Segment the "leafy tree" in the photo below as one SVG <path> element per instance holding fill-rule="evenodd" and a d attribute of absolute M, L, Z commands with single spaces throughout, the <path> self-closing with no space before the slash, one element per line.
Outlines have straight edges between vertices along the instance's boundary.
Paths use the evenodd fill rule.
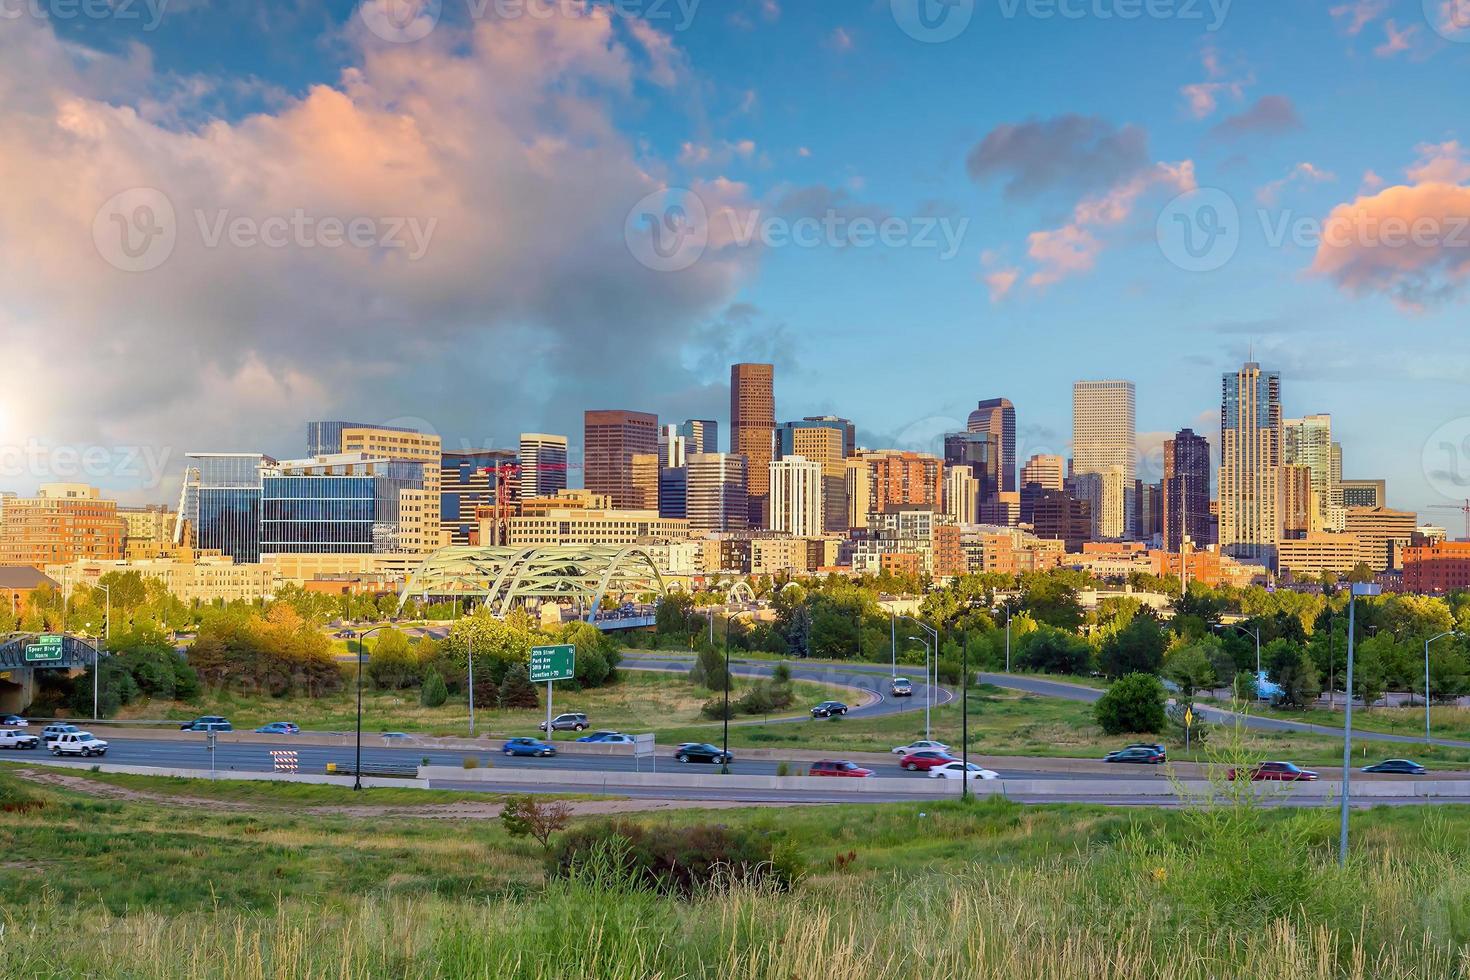
<path fill-rule="evenodd" d="M 1023 606 L 1038 623 L 1044 623 L 1060 629 L 1076 631 L 1085 618 L 1077 591 L 1091 583 L 1084 573 L 1058 571 L 1049 573 L 1028 573 L 1022 576 Z"/>
<path fill-rule="evenodd" d="M 1209 655 L 1210 647 L 1202 642 L 1177 649 L 1168 657 L 1164 664 L 1163 675 L 1179 686 L 1182 699 L 1186 702 L 1192 701 L 1197 691 L 1211 688 L 1216 680 L 1216 670 Z"/>
<path fill-rule="evenodd" d="M 437 671 L 432 671 L 426 676 L 420 692 L 420 702 L 424 707 L 436 708 L 445 704 L 448 699 L 448 691 L 443 678 Z"/>
<path fill-rule="evenodd" d="M 1258 696 L 1258 683 L 1255 673 L 1247 671 L 1241 671 L 1236 674 L 1232 683 L 1232 692 L 1235 700 L 1246 703 L 1254 702 Z"/>
<path fill-rule="evenodd" d="M 1312 658 L 1302 646 L 1287 640 L 1279 639 L 1273 641 L 1263 652 L 1268 668 L 1269 675 L 1283 690 L 1277 697 L 1277 704 L 1305 709 L 1313 703 L 1321 692 L 1321 681 L 1319 672 Z"/>
<path fill-rule="evenodd" d="M 1048 626 L 1041 626 L 1021 639 L 1013 652 L 1013 660 L 1025 669 L 1055 674 L 1085 674 L 1090 670 L 1092 652 L 1087 643 L 1071 633 Z"/>
<path fill-rule="evenodd" d="M 1162 667 L 1167 640 L 1156 619 L 1151 616 L 1139 614 L 1124 629 L 1104 642 L 1100 654 L 1100 664 L 1104 673 L 1110 677 L 1117 678 L 1133 673 L 1157 674 Z"/>
<path fill-rule="evenodd" d="M 1371 583 L 1374 578 L 1374 573 L 1371 567 L 1365 562 L 1358 562 L 1347 576 L 1347 581 L 1351 583 Z"/>
<path fill-rule="evenodd" d="M 419 683 L 422 677 L 421 667 L 418 656 L 407 635 L 396 629 L 389 628 L 376 633 L 377 642 L 372 647 L 370 658 L 366 665 L 366 676 L 377 688 L 392 690 L 407 688 Z M 435 675 L 443 684 L 443 677 L 435 671 Z"/>
<path fill-rule="evenodd" d="M 1386 688 L 1387 669 L 1380 651 L 1381 645 L 1370 640 L 1356 645 L 1354 656 L 1354 667 L 1353 694 L 1363 700 L 1365 709 L 1383 696 Z"/>
<path fill-rule="evenodd" d="M 1156 675 L 1143 673 L 1132 673 L 1114 682 L 1095 705 L 1094 713 L 1098 723 L 1105 733 L 1112 735 L 1136 732 L 1160 733 L 1166 725 L 1164 688 Z"/>
<path fill-rule="evenodd" d="M 1470 691 L 1470 666 L 1467 662 L 1464 650 L 1456 640 L 1442 640 L 1431 647 L 1429 670 L 1429 695 L 1431 699 L 1443 701 L 1459 697 Z M 1421 690 L 1423 686 L 1422 679 L 1418 686 Z"/>
<path fill-rule="evenodd" d="M 728 677 L 725 666 L 725 656 L 722 651 L 707 648 L 699 650 L 689 675 L 690 681 L 694 686 L 714 690 L 725 690 Z"/>
<path fill-rule="evenodd" d="M 500 816 L 502 826 L 510 837 L 530 837 L 540 843 L 544 850 L 549 851 L 553 835 L 569 826 L 573 814 L 570 805 L 563 801 L 541 801 L 532 796 L 513 797 L 505 803 Z"/>
<path fill-rule="evenodd" d="M 539 695 L 535 685 L 530 682 L 528 670 L 525 664 L 518 663 L 509 668 L 499 686 L 499 707 L 504 708 L 534 708 L 540 706 Z"/>

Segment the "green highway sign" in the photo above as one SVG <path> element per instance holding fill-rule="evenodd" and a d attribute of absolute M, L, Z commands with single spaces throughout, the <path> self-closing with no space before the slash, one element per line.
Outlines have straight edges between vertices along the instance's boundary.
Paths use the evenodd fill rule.
<path fill-rule="evenodd" d="M 572 679 L 574 675 L 574 664 L 575 660 L 574 645 L 539 646 L 531 648 L 529 672 L 531 682 L 538 683 Z"/>
<path fill-rule="evenodd" d="M 35 643 L 25 645 L 24 656 L 26 662 L 34 663 L 41 662 L 55 662 L 63 659 L 63 637 L 59 635 L 46 634 L 38 636 Z"/>

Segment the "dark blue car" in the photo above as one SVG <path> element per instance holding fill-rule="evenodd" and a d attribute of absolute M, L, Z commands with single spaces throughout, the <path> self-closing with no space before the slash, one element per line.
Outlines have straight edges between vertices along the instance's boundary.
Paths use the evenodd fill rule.
<path fill-rule="evenodd" d="M 508 756 L 521 756 L 548 757 L 556 755 L 556 748 L 549 743 L 535 738 L 521 737 L 508 740 L 503 747 L 504 754 Z"/>
<path fill-rule="evenodd" d="M 300 733 L 300 728 L 295 723 L 289 722 L 272 722 L 255 729 L 256 733 L 267 734 L 283 734 L 292 735 Z"/>

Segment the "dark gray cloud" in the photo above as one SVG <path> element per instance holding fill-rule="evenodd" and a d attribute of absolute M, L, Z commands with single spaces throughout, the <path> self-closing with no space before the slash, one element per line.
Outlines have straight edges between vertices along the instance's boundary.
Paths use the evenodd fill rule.
<path fill-rule="evenodd" d="M 998 126 L 970 150 L 966 163 L 969 176 L 977 182 L 1003 181 L 1007 200 L 1027 199 L 1054 192 L 1080 196 L 1113 186 L 1120 179 L 1150 166 L 1147 131 L 1131 124 L 1120 128 L 1100 117 L 1069 114 L 1048 119 Z"/>
<path fill-rule="evenodd" d="M 1211 130 L 1211 135 L 1214 139 L 1229 141 L 1252 136 L 1277 136 L 1304 128 L 1302 121 L 1293 103 L 1286 96 L 1269 95 L 1261 98 L 1244 112 L 1226 118 Z"/>

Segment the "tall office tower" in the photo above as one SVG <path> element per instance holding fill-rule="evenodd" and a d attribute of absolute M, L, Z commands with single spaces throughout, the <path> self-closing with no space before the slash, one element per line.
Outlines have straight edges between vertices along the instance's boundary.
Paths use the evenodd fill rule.
<path fill-rule="evenodd" d="M 946 470 L 944 485 L 944 512 L 955 520 L 959 524 L 966 525 L 979 523 L 981 485 L 968 467 L 958 466 Z"/>
<path fill-rule="evenodd" d="M 873 467 L 864 457 L 855 457 L 845 460 L 845 494 L 847 509 L 846 517 L 848 529 L 866 529 L 868 525 L 868 516 L 874 509 L 874 502 L 876 498 L 876 479 Z"/>
<path fill-rule="evenodd" d="M 440 471 L 440 528 L 452 546 L 466 546 L 472 544 L 472 536 L 478 535 L 482 518 L 491 520 L 494 528 L 503 531 L 511 517 L 516 515 L 517 505 L 523 497 L 528 474 L 518 463 L 516 453 L 506 450 L 472 450 L 443 453 Z M 527 437 L 522 435 L 521 446 L 527 446 Z M 483 545 L 495 544 L 490 541 L 479 541 Z"/>
<path fill-rule="evenodd" d="M 654 414 L 620 410 L 589 410 L 584 413 L 584 488 L 594 493 L 611 497 L 614 509 L 639 509 L 644 501 L 642 491 L 635 487 L 632 457 L 639 454 L 658 454 L 658 421 Z"/>
<path fill-rule="evenodd" d="M 1322 530 L 1318 498 L 1313 487 L 1311 467 L 1303 465 L 1283 464 L 1278 468 L 1278 501 L 1277 505 L 1282 539 L 1297 539 Z"/>
<path fill-rule="evenodd" d="M 747 460 L 742 456 L 733 454 L 706 453 L 690 455 L 687 460 L 687 484 L 686 515 L 693 533 L 702 533 L 745 530 L 748 526 L 748 503 Z"/>
<path fill-rule="evenodd" d="M 1136 526 L 1136 512 L 1135 479 L 1125 473 L 1121 467 L 1113 466 L 1103 471 L 1077 474 L 1071 478 L 1074 496 L 1089 503 L 1092 540 L 1115 541 L 1128 538 Z"/>
<path fill-rule="evenodd" d="M 262 485 L 262 470 L 277 465 L 274 459 L 259 453 L 187 453 L 188 462 L 181 490 L 179 522 L 175 530 L 175 544 L 182 544 L 185 533 L 192 536 L 195 547 L 201 550 L 217 550 L 230 557 L 238 564 L 259 563 Z"/>
<path fill-rule="evenodd" d="M 673 424 L 666 424 L 659 427 L 659 458 L 660 466 L 666 468 L 684 466 L 688 452 L 688 438 L 680 433 L 681 426 Z"/>
<path fill-rule="evenodd" d="M 769 485 L 769 465 L 773 457 L 773 443 L 776 424 L 773 385 L 773 364 L 742 363 L 731 366 L 731 454 L 746 456 L 748 468 L 748 493 L 751 499 L 750 526 L 764 527 Z"/>
<path fill-rule="evenodd" d="M 1135 478 L 1137 467 L 1134 384 L 1128 380 L 1076 381 L 1073 391 L 1073 475 L 1102 473 L 1111 468 L 1119 468 L 1129 481 Z"/>
<path fill-rule="evenodd" d="M 970 432 L 985 432 L 991 435 L 993 443 L 998 448 L 998 466 L 1001 482 L 997 492 L 1013 492 L 1018 491 L 1016 445 L 1016 415 L 1014 406 L 1007 398 L 996 398 L 980 401 L 977 410 L 970 414 L 967 427 Z"/>
<path fill-rule="evenodd" d="M 847 529 L 847 501 L 845 443 L 847 431 L 841 419 L 807 419 L 799 422 L 787 422 L 776 430 L 776 459 L 798 456 L 817 463 L 822 467 L 823 516 L 825 532 L 841 533 Z"/>
<path fill-rule="evenodd" d="M 1273 567 L 1281 526 L 1278 508 L 1278 468 L 1281 462 L 1282 414 L 1280 372 L 1264 372 L 1257 362 L 1247 362 L 1240 371 L 1225 373 L 1222 378 L 1221 427 L 1221 461 L 1219 477 L 1219 541 L 1222 551 L 1237 558 Z"/>
<path fill-rule="evenodd" d="M 1001 441 L 988 431 L 973 430 L 962 433 L 949 433 L 944 436 L 944 463 L 946 470 L 958 467 L 968 469 L 977 482 L 980 506 L 996 503 L 1002 490 L 1003 478 L 1001 463 L 1003 454 Z"/>
<path fill-rule="evenodd" d="M 873 473 L 873 490 L 869 513 L 889 513 L 905 507 L 919 507 L 939 511 L 942 506 L 943 463 L 939 458 L 929 454 L 895 450 L 880 450 L 862 453 L 858 457 L 868 461 Z"/>
<path fill-rule="evenodd" d="M 687 420 L 678 426 L 678 434 L 684 438 L 686 453 L 718 453 L 718 422 L 711 420 Z"/>
<path fill-rule="evenodd" d="M 631 509 L 645 511 L 658 511 L 659 487 L 660 457 L 658 453 L 637 453 L 631 457 L 630 462 L 634 492 L 634 499 Z"/>
<path fill-rule="evenodd" d="M 1138 523 L 1134 536 L 1136 540 L 1147 542 L 1156 548 L 1162 542 L 1163 528 L 1163 482 L 1148 484 L 1138 480 L 1135 484 L 1135 491 L 1138 501 L 1137 509 Z"/>
<path fill-rule="evenodd" d="M 678 519 L 687 519 L 688 464 L 675 467 L 663 467 L 659 472 L 659 487 L 658 510 L 661 518 Z"/>
<path fill-rule="evenodd" d="M 821 416 L 805 417 L 802 421 L 809 423 L 820 423 L 840 428 L 843 433 L 843 457 L 850 457 L 856 452 L 856 439 L 854 423 L 847 419 L 835 416 Z"/>
<path fill-rule="evenodd" d="M 1022 469 L 1020 481 L 1022 486 L 1033 484 L 1044 490 L 1063 490 L 1066 473 L 1066 458 L 1056 455 L 1032 455 Z"/>
<path fill-rule="evenodd" d="M 1165 551 L 1180 552 L 1187 537 L 1193 548 L 1200 549 L 1212 543 L 1210 537 L 1211 464 L 1208 440 L 1185 427 L 1164 443 L 1163 512 L 1163 538 Z"/>
<path fill-rule="evenodd" d="M 1332 484 L 1334 489 L 1333 506 L 1338 507 L 1345 507 L 1344 495 L 1342 486 L 1343 480 L 1343 456 L 1341 443 L 1333 441 L 1331 451 L 1331 463 L 1330 468 Z"/>
<path fill-rule="evenodd" d="M 554 496 L 567 487 L 568 459 L 568 437 L 561 435 L 538 433 L 522 433 L 519 438 L 520 461 L 521 465 L 520 491 L 523 498 L 529 499 Z"/>
<path fill-rule="evenodd" d="M 798 455 L 792 455 L 770 462 L 770 513 L 772 530 L 788 533 L 794 537 L 813 538 L 821 536 L 824 530 L 823 468 L 821 464 Z"/>
<path fill-rule="evenodd" d="M 1311 492 L 1315 499 L 1314 526 L 1320 530 L 1341 530 L 1345 521 L 1345 512 L 1339 503 L 1340 493 L 1333 475 L 1334 447 L 1331 431 L 1331 416 L 1327 414 L 1316 414 L 1297 419 L 1284 419 L 1282 431 L 1282 464 L 1308 467 L 1311 473 Z"/>

